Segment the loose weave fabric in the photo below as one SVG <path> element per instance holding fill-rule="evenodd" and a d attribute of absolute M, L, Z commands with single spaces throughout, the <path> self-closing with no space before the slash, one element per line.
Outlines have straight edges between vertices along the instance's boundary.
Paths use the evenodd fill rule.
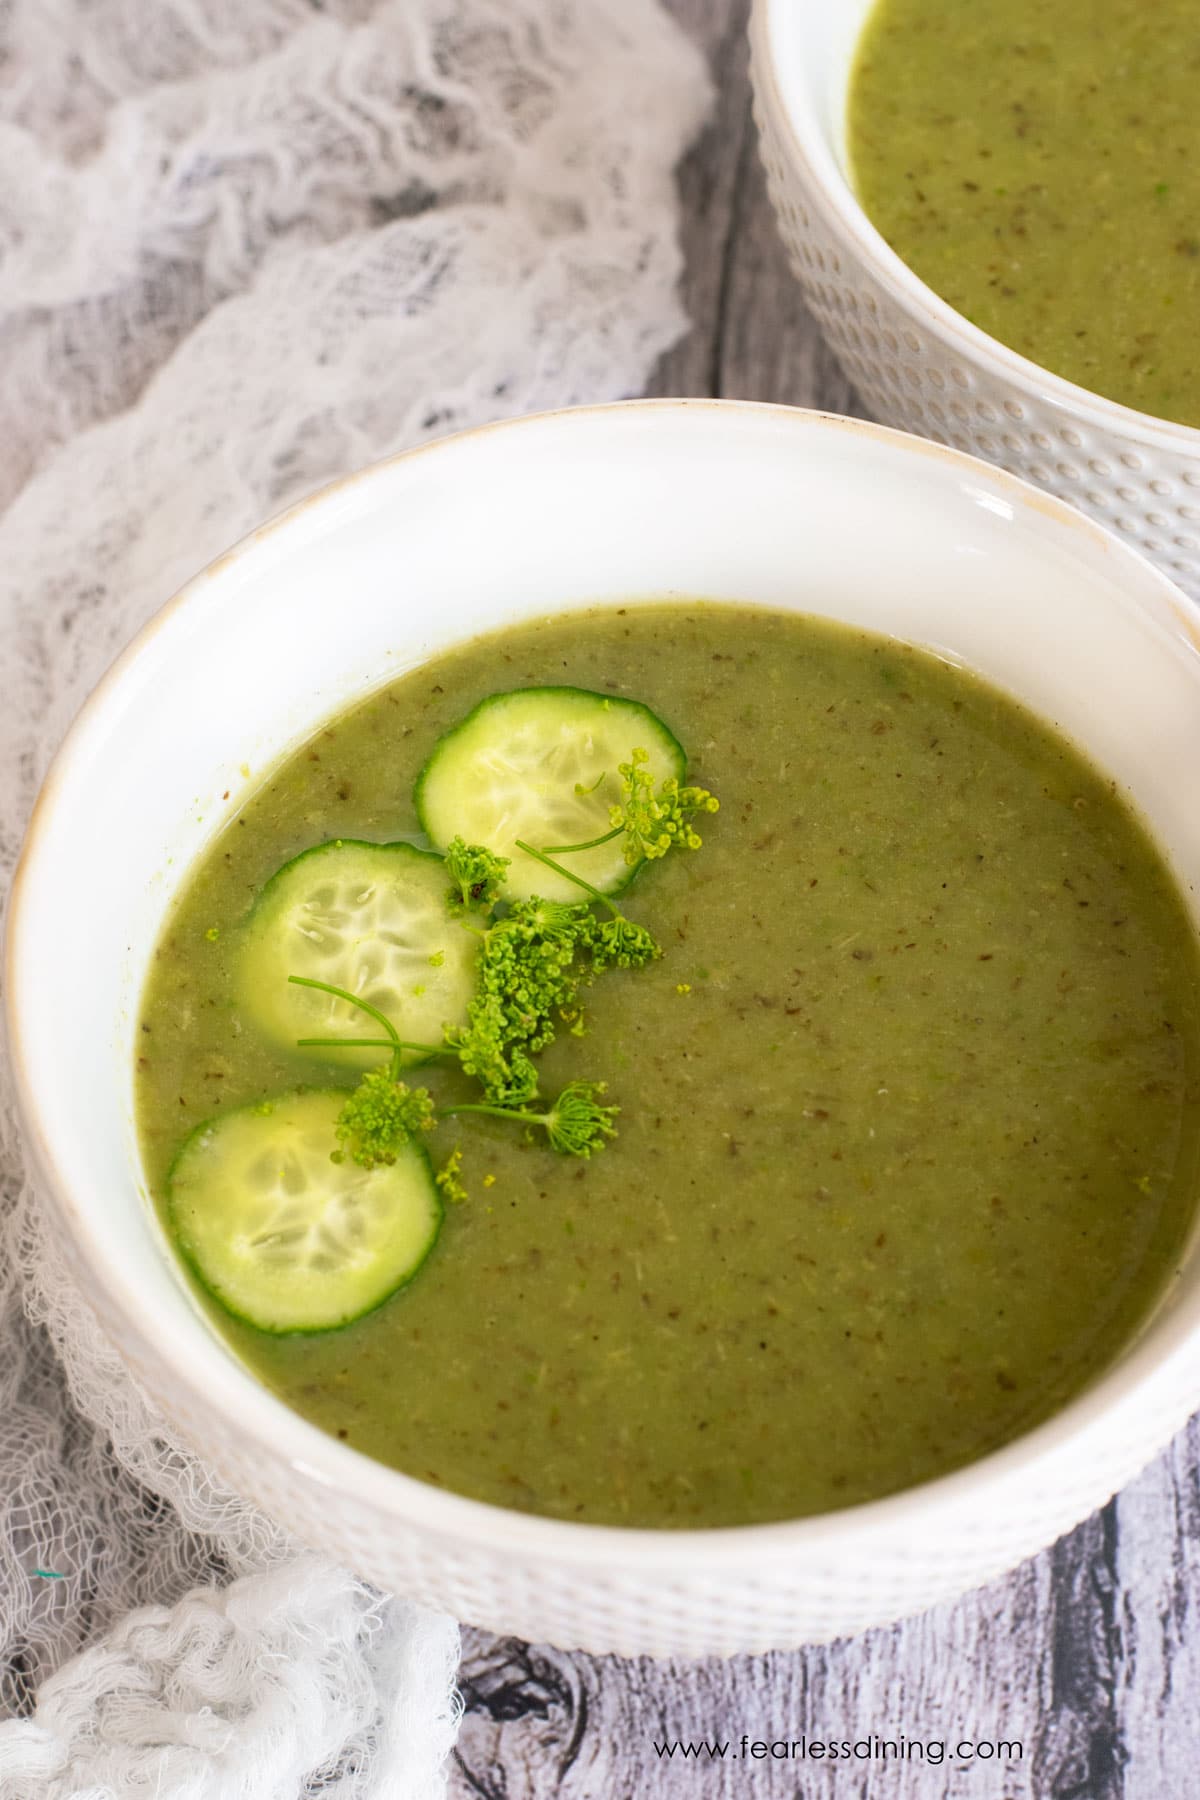
<path fill-rule="evenodd" d="M 651 0 L 0 0 L 0 872 L 6 888 L 37 788 L 65 727 L 113 655 L 188 576 L 256 524 L 325 481 L 406 446 L 499 416 L 638 392 L 656 357 L 682 333 L 672 169 L 704 115 L 708 86 L 698 55 Z M 0 1713 L 0 1800 L 423 1800 L 440 1792 L 455 1725 L 456 1625 L 367 1586 L 308 1551 L 226 1489 L 172 1436 L 117 1361 L 64 1269 L 28 1173 L 6 1074 L 0 1094 Z"/>

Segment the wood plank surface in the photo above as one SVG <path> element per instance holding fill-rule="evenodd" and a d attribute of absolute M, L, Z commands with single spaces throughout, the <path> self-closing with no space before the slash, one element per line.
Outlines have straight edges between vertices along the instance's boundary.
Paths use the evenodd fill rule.
<path fill-rule="evenodd" d="M 759 1795 L 778 1800 L 1200 1800 L 1200 1430 L 1195 1423 L 1143 1477 L 1077 1531 L 1000 1582 L 900 1626 L 802 1652 L 695 1664 L 590 1658 L 466 1631 L 461 1681 L 467 1708 L 450 1785 L 452 1800 L 676 1800 Z M 719 90 L 712 123 L 680 172 L 687 266 L 682 289 L 694 330 L 662 361 L 648 392 L 766 399 L 859 414 L 865 412 L 819 339 L 785 263 L 766 198 L 750 115 L 745 46 L 747 0 L 672 0 L 675 13 L 707 50 Z M 765 1742 L 812 1738 L 1017 1742 L 1020 1758 L 811 1762 L 732 1758 L 743 1732 Z M 729 1741 L 731 1753 L 715 1759 L 660 1758 L 653 1746 L 666 1739 Z"/>

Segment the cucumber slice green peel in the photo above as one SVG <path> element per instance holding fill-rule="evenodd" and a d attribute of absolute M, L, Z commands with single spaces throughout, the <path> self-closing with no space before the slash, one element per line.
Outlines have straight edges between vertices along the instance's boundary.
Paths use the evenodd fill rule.
<path fill-rule="evenodd" d="M 431 841 L 444 851 L 457 838 L 509 859 L 506 898 L 574 899 L 569 879 L 538 868 L 522 846 L 545 839 L 549 852 L 573 853 L 584 881 L 600 893 L 617 893 L 629 883 L 642 857 L 626 855 L 625 831 L 612 816 L 623 800 L 621 772 L 635 746 L 651 785 L 683 781 L 687 756 L 672 732 L 647 706 L 618 696 L 569 687 L 517 689 L 488 697 L 438 741 L 419 776 L 414 795 L 419 818 Z"/>
<path fill-rule="evenodd" d="M 405 1022 L 403 1064 L 417 1064 L 442 1046 L 445 1026 L 464 1023 L 477 978 L 478 937 L 449 905 L 443 858 L 405 842 L 378 844 L 338 838 L 302 853 L 278 870 L 263 889 L 244 928 L 240 950 L 241 1005 L 266 1037 L 281 1048 L 300 1049 L 325 1064 L 364 1067 L 378 1061 L 378 1045 L 346 1047 L 343 1040 L 357 1020 L 339 996 L 347 992 Z"/>
<path fill-rule="evenodd" d="M 573 842 L 540 848 L 515 832 L 510 847 L 526 861 L 543 896 L 512 897 L 511 859 L 483 840 L 468 842 L 459 830 L 443 842 L 452 895 L 464 914 L 479 914 L 479 986 L 467 1006 L 467 1023 L 445 1027 L 445 1044 L 484 1088 L 484 1100 L 435 1111 L 428 1089 L 409 1090 L 398 1078 L 405 1053 L 436 1054 L 435 1046 L 403 1040 L 382 1008 L 330 983 L 292 975 L 297 986 L 314 988 L 369 1014 L 389 1036 L 340 1041 L 359 1050 L 392 1048 L 392 1065 L 366 1076 L 339 1119 L 338 1137 L 365 1167 L 384 1157 L 393 1133 L 422 1128 L 436 1118 L 475 1111 L 544 1127 L 555 1149 L 587 1156 L 612 1136 L 616 1109 L 600 1106 L 601 1083 L 572 1083 L 547 1112 L 536 1112 L 537 1076 L 531 1057 L 553 1040 L 560 1020 L 580 1024 L 574 1001 L 580 985 L 608 966 L 639 968 L 662 953 L 648 930 L 626 917 L 612 898 L 612 858 L 619 854 L 626 881 L 641 862 L 663 856 L 674 846 L 701 847 L 690 816 L 719 808 L 716 798 L 700 787 L 680 788 L 685 753 L 659 720 L 641 704 L 570 688 L 517 691 L 491 697 L 439 741 L 418 782 L 415 801 L 433 837 L 428 805 L 453 792 L 466 734 L 468 759 L 483 747 L 483 763 L 504 770 L 508 798 L 541 765 L 552 765 L 560 783 L 582 757 L 601 758 L 600 774 L 574 783 L 572 805 L 591 804 L 613 772 L 609 740 L 597 751 L 605 727 L 613 744 L 631 717 L 671 747 L 670 772 L 658 785 L 651 752 L 636 745 L 616 768 L 619 798 L 607 806 L 607 830 Z M 584 873 L 579 862 L 603 851 L 607 889 Z M 508 829 L 528 799 L 527 793 L 509 808 Z M 601 922 L 590 909 L 596 901 L 612 916 Z M 567 899 L 546 898 L 555 886 Z M 495 801 L 495 782 L 484 809 Z M 555 859 L 571 856 L 571 868 Z"/>
<path fill-rule="evenodd" d="M 295 857 L 268 883 L 250 920 L 243 974 L 252 1009 L 267 1035 L 307 1050 L 370 1064 L 353 1093 L 303 1090 L 231 1112 L 198 1128 L 182 1147 L 168 1178 L 168 1205 L 182 1252 L 203 1285 L 227 1310 L 267 1333 L 335 1330 L 374 1309 L 412 1277 L 433 1248 L 443 1217 L 442 1196 L 462 1200 L 458 1149 L 436 1177 L 420 1138 L 442 1118 L 477 1113 L 544 1129 L 552 1149 L 587 1158 L 614 1136 L 617 1107 L 600 1104 L 604 1083 L 571 1081 L 545 1111 L 534 1110 L 538 1081 L 529 1055 L 550 1042 L 580 983 L 611 965 L 637 969 L 661 953 L 653 938 L 610 899 L 641 865 L 676 846 L 700 847 L 689 817 L 719 804 L 704 788 L 680 788 L 684 752 L 648 708 L 580 690 L 547 688 L 494 696 L 438 744 L 418 784 L 418 807 L 444 745 L 506 701 L 526 731 L 526 766 L 580 755 L 580 744 L 562 749 L 572 734 L 594 755 L 599 721 L 615 711 L 653 726 L 670 771 L 656 790 L 655 753 L 637 746 L 617 768 L 620 799 L 596 800 L 613 775 L 607 743 L 600 772 L 553 815 L 565 823 L 587 803 L 608 829 L 570 843 L 534 846 L 507 817 L 512 847 L 525 863 L 514 882 L 494 842 L 450 837 L 445 862 L 408 844 L 375 845 L 339 840 Z M 437 1108 L 427 1087 L 409 1088 L 399 1075 L 410 1062 L 451 1054 L 484 1085 L 484 1100 Z M 298 991 L 325 1030 L 360 1012 L 375 1022 L 383 1037 L 294 1036 L 296 995 L 261 997 L 264 984 Z M 452 999 L 458 1018 L 411 1007 L 428 992 L 425 980 L 404 997 L 396 966 L 411 977 L 413 957 L 432 970 L 450 969 L 437 985 L 436 1008 Z M 402 1037 L 385 1008 L 399 991 L 409 1028 L 441 1025 L 442 1042 Z M 537 883 L 543 898 L 519 894 L 521 879 Z M 354 987 L 324 978 L 346 968 Z M 282 971 L 294 956 L 311 972 Z M 453 957 L 440 941 L 455 929 Z M 611 917 L 597 920 L 591 903 L 602 904 Z"/>
<path fill-rule="evenodd" d="M 313 1333 L 337 1329 L 373 1310 L 414 1276 L 433 1248 L 444 1216 L 440 1194 L 424 1146 L 410 1137 L 390 1162 L 368 1170 L 349 1160 L 330 1162 L 330 1151 L 345 1092 L 307 1090 L 234 1110 L 200 1126 L 184 1143 L 167 1178 L 168 1210 L 181 1252 L 204 1287 L 231 1313 L 268 1334 Z"/>

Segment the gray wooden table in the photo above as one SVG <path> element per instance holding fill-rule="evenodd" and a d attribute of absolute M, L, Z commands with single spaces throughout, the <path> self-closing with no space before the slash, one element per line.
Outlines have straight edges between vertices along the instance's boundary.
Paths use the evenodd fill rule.
<path fill-rule="evenodd" d="M 1067 1538 L 1001 1582 L 891 1629 L 796 1653 L 694 1664 L 589 1658 L 467 1631 L 461 1682 L 467 1708 L 450 1783 L 452 1800 L 716 1800 L 723 1796 L 852 1800 L 1200 1800 L 1200 1423 L 1196 1422 L 1143 1477 Z M 864 410 L 820 341 L 786 267 L 765 195 L 749 106 L 744 40 L 747 0 L 671 0 L 677 16 L 705 43 L 720 90 L 712 125 L 681 172 L 687 258 L 683 295 L 695 329 L 660 365 L 649 391 L 661 395 L 724 395 L 860 413 Z M 659 1757 L 656 1740 L 729 1740 L 734 1751 L 743 1733 L 760 1740 L 904 1738 L 949 1744 L 945 1761 L 818 1761 Z M 1020 1757 L 964 1761 L 951 1754 L 958 1741 L 1020 1743 Z"/>

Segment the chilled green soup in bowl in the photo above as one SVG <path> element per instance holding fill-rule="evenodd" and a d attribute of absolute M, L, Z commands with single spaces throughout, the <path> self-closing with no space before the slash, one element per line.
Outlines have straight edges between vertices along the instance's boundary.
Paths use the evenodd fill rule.
<path fill-rule="evenodd" d="M 876 427 L 782 409 L 676 402 L 591 409 L 507 424 L 407 454 L 321 493 L 222 558 L 167 606 L 117 663 L 69 733 L 32 822 L 8 913 L 6 1003 L 22 1112 L 45 1179 L 45 1227 L 155 1415 L 148 1454 L 237 1498 L 380 1587 L 529 1640 L 627 1654 L 710 1655 L 822 1640 L 894 1619 L 989 1579 L 1075 1524 L 1148 1461 L 1200 1402 L 1200 1261 L 1197 1257 L 1200 825 L 1187 772 L 1200 764 L 1200 659 L 1193 617 L 1163 577 L 1070 509 L 980 462 Z"/>
<path fill-rule="evenodd" d="M 139 1013 L 138 1119 L 154 1197 L 230 1344 L 286 1403 L 352 1446 L 439 1487 L 556 1517 L 639 1527 L 721 1526 L 794 1517 L 875 1498 L 961 1466 L 1050 1414 L 1122 1348 L 1179 1262 L 1200 1179 L 1200 970 L 1194 926 L 1152 840 L 1110 782 L 1063 739 L 978 677 L 896 640 L 781 611 L 682 602 L 617 606 L 530 622 L 440 655 L 324 725 L 247 800 L 193 873 L 159 943 Z M 666 805 L 638 839 L 608 822 L 649 766 L 686 796 L 681 837 Z M 506 859 L 491 893 L 460 864 L 462 832 Z M 393 1129 L 379 1109 L 425 1092 L 437 1112 Z M 355 993 L 418 1049 L 395 1054 L 380 1022 L 326 988 Z M 564 1092 L 580 1109 L 561 1144 L 544 1122 Z"/>
<path fill-rule="evenodd" d="M 872 222 L 917 275 L 976 326 L 1055 374 L 1127 407 L 1191 427 L 1200 426 L 1200 137 L 1200 13 L 1191 0 L 997 0 L 971 7 L 958 0 L 877 0 L 865 26 L 849 90 L 848 143 L 858 197 Z"/>

